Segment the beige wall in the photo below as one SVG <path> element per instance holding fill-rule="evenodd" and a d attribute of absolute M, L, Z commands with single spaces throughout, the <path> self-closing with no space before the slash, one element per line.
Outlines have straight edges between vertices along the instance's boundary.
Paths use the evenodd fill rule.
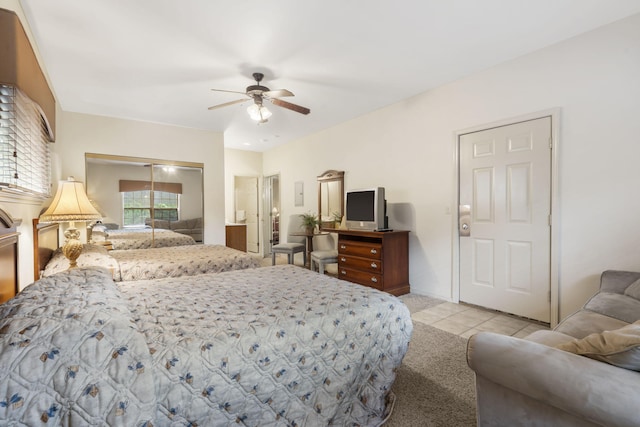
<path fill-rule="evenodd" d="M 74 176 L 85 181 L 85 167 L 84 156 L 85 152 L 138 157 L 149 157 L 154 159 L 204 163 L 204 203 L 205 243 L 224 244 L 224 205 L 219 202 L 224 200 L 224 156 L 223 137 L 221 133 L 187 128 L 67 112 L 58 112 L 58 137 L 54 149 L 60 175 L 56 179 Z"/>
<path fill-rule="evenodd" d="M 315 194 L 315 177 L 327 169 L 345 170 L 345 189 L 379 186 L 386 187 L 391 228 L 410 230 L 410 280 L 413 292 L 448 299 L 453 299 L 453 263 L 454 215 L 456 194 L 454 133 L 459 130 L 508 118 L 557 107 L 561 108 L 558 183 L 561 215 L 553 219 L 559 235 L 558 249 L 561 318 L 580 307 L 597 288 L 600 274 L 605 269 L 640 269 L 637 247 L 640 231 L 634 225 L 640 206 L 640 198 L 635 196 L 640 177 L 640 82 L 640 14 L 422 94 L 303 139 L 269 151 L 263 155 L 265 172 L 281 172 L 283 218 L 292 213 L 317 210 Z M 305 207 L 293 207 L 293 182 L 302 180 L 305 184 Z"/>

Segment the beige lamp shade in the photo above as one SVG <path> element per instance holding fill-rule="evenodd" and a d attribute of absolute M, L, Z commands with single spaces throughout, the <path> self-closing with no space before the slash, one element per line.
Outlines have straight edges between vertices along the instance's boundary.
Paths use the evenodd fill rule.
<path fill-rule="evenodd" d="M 58 187 L 56 194 L 48 209 L 40 216 L 40 222 L 70 222 L 69 226 L 64 234 L 67 239 L 61 249 L 64 255 L 69 259 L 70 269 L 77 267 L 77 260 L 82 252 L 83 246 L 79 239 L 80 235 L 79 231 L 75 228 L 74 221 L 86 221 L 101 220 L 101 215 L 94 207 L 91 203 L 86 194 L 82 183 L 75 181 L 73 177 L 69 177 L 67 181 L 60 181 Z"/>
<path fill-rule="evenodd" d="M 82 183 L 74 180 L 72 176 L 66 181 L 60 181 L 55 197 L 48 208 L 40 217 L 40 222 L 64 222 L 100 220 L 102 216 L 94 207 L 89 200 L 86 194 Z"/>

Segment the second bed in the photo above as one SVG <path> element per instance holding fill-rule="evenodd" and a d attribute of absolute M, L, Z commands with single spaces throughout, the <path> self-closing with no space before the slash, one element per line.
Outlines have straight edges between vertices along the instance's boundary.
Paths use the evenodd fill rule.
<path fill-rule="evenodd" d="M 167 277 L 177 277 L 255 268 L 260 266 L 259 258 L 245 252 L 219 245 L 206 245 L 200 244 L 143 249 L 115 250 L 109 251 L 102 245 L 84 244 L 82 253 L 77 261 L 79 267 L 98 266 L 107 268 L 112 272 L 114 280 L 121 281 L 156 279 Z M 35 277 L 48 276 L 69 269 L 69 262 L 59 247 L 57 224 L 38 224 L 34 221 L 35 249 L 34 247 Z"/>

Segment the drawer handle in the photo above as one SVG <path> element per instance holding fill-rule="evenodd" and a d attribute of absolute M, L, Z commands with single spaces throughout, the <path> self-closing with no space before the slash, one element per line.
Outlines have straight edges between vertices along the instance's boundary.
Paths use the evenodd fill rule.
<path fill-rule="evenodd" d="M 379 282 L 378 281 L 376 277 L 372 277 L 371 280 L 371 282 L 375 283 Z"/>
<path fill-rule="evenodd" d="M 371 263 L 371 268 L 377 269 L 376 268 L 378 267 L 376 263 L 374 262 Z"/>
<path fill-rule="evenodd" d="M 347 248 L 346 245 L 342 244 L 344 245 L 340 245 L 341 250 L 342 249 L 346 249 Z"/>
<path fill-rule="evenodd" d="M 341 262 L 346 262 L 346 258 L 345 257 L 341 257 L 340 261 L 341 259 Z"/>
<path fill-rule="evenodd" d="M 345 270 L 341 270 L 341 274 L 344 275 L 346 275 L 346 271 Z"/>
<path fill-rule="evenodd" d="M 371 254 L 377 254 L 377 250 L 376 249 L 372 249 L 370 250 Z"/>

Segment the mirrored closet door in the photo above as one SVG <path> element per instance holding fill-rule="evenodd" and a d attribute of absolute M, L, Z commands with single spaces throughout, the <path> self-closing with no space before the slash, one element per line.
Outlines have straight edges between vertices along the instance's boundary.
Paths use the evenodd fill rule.
<path fill-rule="evenodd" d="M 166 229 L 191 236 L 197 242 L 203 242 L 204 227 L 203 164 L 187 162 L 87 153 L 85 153 L 86 187 L 87 195 L 103 217 L 102 223 L 110 229 L 128 230 L 150 229 L 152 234 L 158 229 Z"/>

